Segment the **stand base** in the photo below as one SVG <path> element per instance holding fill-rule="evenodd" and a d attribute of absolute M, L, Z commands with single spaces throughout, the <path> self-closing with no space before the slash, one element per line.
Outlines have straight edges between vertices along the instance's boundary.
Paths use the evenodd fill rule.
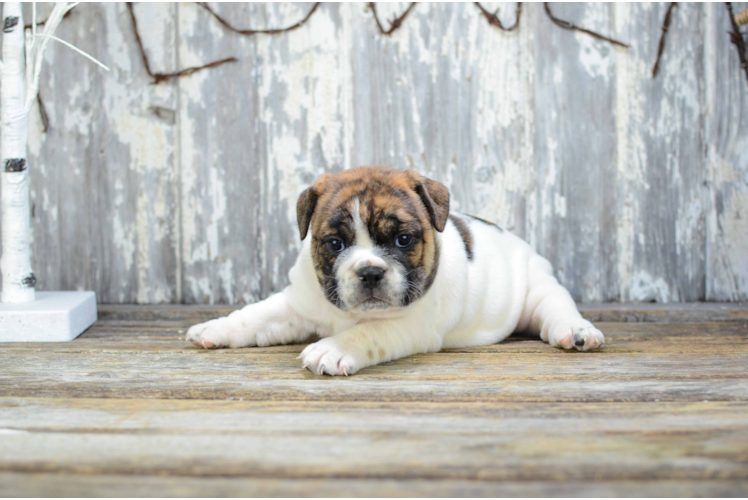
<path fill-rule="evenodd" d="M 96 296 L 94 291 L 77 291 L 73 292 L 36 292 L 36 298 L 33 302 L 17 304 L 0 303 L 0 342 L 60 342 L 73 340 L 95 322 L 97 318 Z"/>

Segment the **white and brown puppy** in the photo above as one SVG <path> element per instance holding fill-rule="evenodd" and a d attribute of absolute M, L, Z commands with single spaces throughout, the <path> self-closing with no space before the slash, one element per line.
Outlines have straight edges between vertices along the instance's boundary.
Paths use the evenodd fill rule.
<path fill-rule="evenodd" d="M 555 280 L 550 263 L 521 239 L 488 222 L 466 215 L 450 213 L 448 188 L 417 173 L 377 166 L 354 168 L 335 175 L 324 175 L 300 195 L 297 206 L 298 222 L 303 245 L 296 263 L 289 273 L 290 285 L 282 292 L 223 317 L 190 328 L 186 339 L 203 348 L 265 346 L 303 342 L 313 333 L 323 338 L 305 348 L 300 357 L 304 366 L 316 374 L 351 375 L 365 367 L 419 353 L 435 352 L 445 348 L 487 345 L 499 342 L 515 331 L 531 330 L 551 345 L 566 349 L 591 350 L 603 344 L 604 335 L 580 315 L 569 293 Z"/>

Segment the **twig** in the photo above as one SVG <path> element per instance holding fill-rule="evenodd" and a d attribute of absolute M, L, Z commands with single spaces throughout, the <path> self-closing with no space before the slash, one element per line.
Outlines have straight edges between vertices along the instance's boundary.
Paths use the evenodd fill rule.
<path fill-rule="evenodd" d="M 401 16 L 393 18 L 390 22 L 390 26 L 389 29 L 385 30 L 382 25 L 380 21 L 376 11 L 376 7 L 374 2 L 370 2 L 368 6 L 371 10 L 376 23 L 379 30 L 383 35 L 389 35 L 399 28 L 404 20 L 410 12 L 415 6 L 417 2 L 412 2 L 409 7 L 405 10 Z"/>
<path fill-rule="evenodd" d="M 663 31 L 660 38 L 657 56 L 655 64 L 653 68 L 652 77 L 653 79 L 657 76 L 660 62 L 665 46 L 666 35 L 670 25 L 671 21 L 671 16 L 673 8 L 677 5 L 677 2 L 671 2 L 666 13 L 661 30 Z"/>
<path fill-rule="evenodd" d="M 196 67 L 191 67 L 177 72 L 167 73 L 157 73 L 152 71 L 138 31 L 137 22 L 131 1 L 126 4 L 131 17 L 134 33 L 144 66 L 148 75 L 154 79 L 154 85 L 171 79 L 177 77 L 187 76 L 202 70 L 212 68 L 230 62 L 237 62 L 236 58 L 232 57 L 212 62 L 202 66 Z"/>
<path fill-rule="evenodd" d="M 548 1 L 544 3 L 545 10 L 552 22 L 558 26 L 564 29 L 582 32 L 601 40 L 626 48 L 630 46 L 629 45 L 604 36 L 590 30 L 577 26 L 572 23 L 554 17 L 549 7 Z"/>
<path fill-rule="evenodd" d="M 39 93 L 38 92 L 36 98 L 39 108 L 40 116 L 43 127 L 43 133 L 47 133 L 49 129 L 49 118 L 44 104 Z"/>
<path fill-rule="evenodd" d="M 64 45 L 83 56 L 90 60 L 101 67 L 106 71 L 110 71 L 110 68 L 105 65 L 93 57 L 89 54 L 69 43 L 55 36 L 47 34 L 39 34 L 35 36 L 42 37 L 47 37 L 60 43 Z"/>
<path fill-rule="evenodd" d="M 746 57 L 746 51 L 745 42 L 739 30 L 738 24 L 733 13 L 731 2 L 726 2 L 726 6 L 728 11 L 733 31 L 729 33 L 732 42 L 735 46 L 740 60 L 741 66 L 745 72 L 747 81 L 748 81 L 748 61 Z"/>
<path fill-rule="evenodd" d="M 43 133 L 47 133 L 49 130 L 50 123 L 48 114 L 46 108 L 39 92 L 37 90 L 36 99 L 38 105 L 40 117 L 43 128 Z M 33 29 L 33 36 L 44 36 L 42 35 L 37 35 L 35 27 L 45 26 L 48 20 L 49 19 L 35 23 L 33 22 L 36 18 L 36 9 L 32 9 L 33 16 L 32 23 L 24 26 L 24 29 Z M 73 13 L 72 8 L 62 15 L 62 21 Z M 90 58 L 90 56 L 84 53 L 85 56 Z M 50 37 L 60 41 L 62 41 L 54 37 Z M 77 51 L 81 50 L 73 47 Z M 95 60 L 94 60 L 98 64 L 102 64 Z M 67 42 L 62 42 L 68 45 Z"/>
<path fill-rule="evenodd" d="M 493 14 L 488 11 L 478 2 L 474 2 L 491 25 L 495 26 L 504 31 L 512 31 L 518 28 L 522 11 L 522 2 L 517 2 L 516 15 L 516 19 L 514 24 L 508 27 L 505 27 L 497 15 L 499 11 L 498 9 Z"/>
<path fill-rule="evenodd" d="M 71 15 L 73 11 L 72 9 L 64 14 L 63 19 L 64 19 Z M 36 26 L 43 26 L 46 24 L 47 20 L 46 20 L 36 23 Z M 27 24 L 23 27 L 26 29 L 30 29 L 33 27 L 33 23 L 31 24 Z"/>
<path fill-rule="evenodd" d="M 237 29 L 220 16 L 205 2 L 197 2 L 197 4 L 206 10 L 220 23 L 226 28 L 238 34 L 249 36 L 257 34 L 275 34 L 292 31 L 304 25 L 317 9 L 321 3 L 319 2 L 315 3 L 314 5 L 305 17 L 300 21 L 286 28 L 260 29 Z"/>

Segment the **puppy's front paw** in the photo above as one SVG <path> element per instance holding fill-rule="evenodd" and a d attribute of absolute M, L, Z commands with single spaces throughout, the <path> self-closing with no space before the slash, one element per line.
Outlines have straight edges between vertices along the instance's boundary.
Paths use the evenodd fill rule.
<path fill-rule="evenodd" d="M 201 348 L 212 349 L 225 347 L 229 346 L 228 337 L 229 329 L 229 325 L 227 325 L 226 318 L 220 318 L 192 326 L 187 332 L 186 339 L 196 346 Z"/>
<path fill-rule="evenodd" d="M 309 345 L 304 349 L 299 357 L 302 361 L 303 367 L 318 375 L 352 375 L 365 366 L 354 351 L 345 347 L 339 341 L 334 338 L 330 337 L 318 341 Z"/>
<path fill-rule="evenodd" d="M 549 337 L 549 344 L 556 347 L 560 347 L 567 350 L 574 349 L 582 351 L 586 351 L 597 348 L 603 345 L 605 341 L 603 333 L 599 330 L 587 322 L 577 325 L 561 325 L 553 328 Z"/>

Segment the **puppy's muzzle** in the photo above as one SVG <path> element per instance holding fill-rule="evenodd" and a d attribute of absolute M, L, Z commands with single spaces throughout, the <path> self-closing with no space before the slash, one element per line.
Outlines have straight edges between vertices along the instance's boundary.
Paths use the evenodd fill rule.
<path fill-rule="evenodd" d="M 358 271 L 357 274 L 362 283 L 364 287 L 372 290 L 377 287 L 384 278 L 385 272 L 382 268 L 376 267 L 367 267 Z"/>

